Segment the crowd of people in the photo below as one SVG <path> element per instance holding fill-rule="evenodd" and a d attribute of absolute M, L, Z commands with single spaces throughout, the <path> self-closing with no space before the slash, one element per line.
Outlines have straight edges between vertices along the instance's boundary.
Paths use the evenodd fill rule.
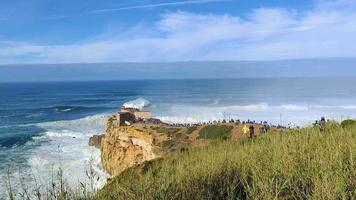
<path fill-rule="evenodd" d="M 239 124 L 242 122 L 239 120 L 229 119 L 231 120 L 215 120 L 206 122 L 190 123 L 172 123 L 166 124 L 173 127 L 190 127 L 206 125 L 222 124 L 226 124 L 231 123 Z"/>
<path fill-rule="evenodd" d="M 242 121 L 238 119 L 222 120 L 215 120 L 206 122 L 190 123 L 165 123 L 158 119 L 153 118 L 148 120 L 144 121 L 144 123 L 163 124 L 172 127 L 187 127 L 187 128 L 191 127 L 195 127 L 207 125 L 224 124 L 228 124 L 243 125 L 242 131 L 244 135 L 249 133 L 249 137 L 253 137 L 256 135 L 255 132 L 255 126 L 259 126 L 259 132 L 263 134 L 268 132 L 271 128 L 272 127 L 278 128 L 282 128 L 282 126 L 278 125 L 274 125 L 265 121 L 256 122 L 255 120 L 251 120 L 249 119 L 245 121 Z"/>
<path fill-rule="evenodd" d="M 259 122 L 259 123 L 253 120 L 242 121 L 238 119 L 237 120 L 233 119 L 229 119 L 231 120 L 215 120 L 206 122 L 190 123 L 167 123 L 166 125 L 174 127 L 190 127 L 207 125 L 222 124 L 230 124 L 232 123 L 236 125 L 244 124 L 253 125 L 260 125 L 260 131 L 264 133 L 268 131 L 270 128 L 271 127 L 280 127 L 282 126 L 271 125 L 273 124 L 266 122 L 268 121 L 261 122 L 263 121 Z"/>
<path fill-rule="evenodd" d="M 248 121 L 248 123 L 244 123 L 244 125 L 242 129 L 243 134 L 246 135 L 248 133 L 250 138 L 252 138 L 256 136 L 255 131 L 255 125 L 259 126 L 259 130 L 260 134 L 262 134 L 267 133 L 270 129 L 272 127 L 278 127 L 271 124 L 270 124 L 266 121 L 258 123 L 257 123 L 253 121 Z"/>
<path fill-rule="evenodd" d="M 230 124 L 232 123 L 236 125 L 243 125 L 242 131 L 244 135 L 248 134 L 250 138 L 252 138 L 256 136 L 255 129 L 256 126 L 259 127 L 259 133 L 262 134 L 268 133 L 268 132 L 272 127 L 277 128 L 286 128 L 280 125 L 274 125 L 265 121 L 256 122 L 255 120 L 251 120 L 249 119 L 246 121 L 242 121 L 238 119 L 237 120 L 233 119 L 227 120 L 215 120 L 206 122 L 192 123 L 165 123 L 160 120 L 155 118 L 151 118 L 151 119 L 143 121 L 144 123 L 163 124 L 173 127 L 187 127 L 187 128 L 207 125 L 222 124 Z M 316 120 L 314 124 L 312 125 L 319 127 L 321 131 L 325 130 L 326 121 L 324 116 L 320 120 Z M 295 127 L 293 124 L 289 123 L 288 128 L 292 128 Z"/>

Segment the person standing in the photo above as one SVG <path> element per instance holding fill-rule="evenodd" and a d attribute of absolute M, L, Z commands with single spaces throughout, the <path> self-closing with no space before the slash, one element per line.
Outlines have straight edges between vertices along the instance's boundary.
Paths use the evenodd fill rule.
<path fill-rule="evenodd" d="M 321 117 L 321 120 L 319 122 L 320 131 L 324 131 L 325 130 L 326 122 L 325 117 Z"/>
<path fill-rule="evenodd" d="M 249 127 L 249 132 L 250 138 L 254 137 L 254 127 L 255 126 L 251 125 Z"/>
<path fill-rule="evenodd" d="M 245 123 L 242 129 L 243 135 L 246 135 L 249 131 L 249 129 Z"/>

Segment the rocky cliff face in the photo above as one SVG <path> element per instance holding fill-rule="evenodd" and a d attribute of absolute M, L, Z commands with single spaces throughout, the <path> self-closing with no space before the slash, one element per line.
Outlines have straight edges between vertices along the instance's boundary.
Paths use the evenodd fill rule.
<path fill-rule="evenodd" d="M 112 116 L 107 120 L 105 135 L 101 140 L 101 136 L 93 136 L 90 141 L 90 144 L 98 147 L 101 143 L 101 159 L 104 169 L 110 174 L 115 176 L 127 169 L 134 166 L 153 159 L 164 156 L 170 153 L 178 150 L 185 151 L 192 146 L 198 146 L 208 144 L 210 140 L 201 138 L 200 133 L 205 127 L 209 131 L 215 130 L 218 126 L 217 134 L 221 128 L 225 130 L 227 126 L 233 128 L 228 132 L 229 138 L 236 139 L 248 136 L 242 133 L 243 124 L 227 123 L 218 123 L 214 125 L 200 125 L 195 127 L 173 126 L 160 123 L 134 123 L 129 126 L 117 126 L 116 116 Z M 259 125 L 254 125 L 258 135 Z M 278 128 L 273 128 L 269 131 L 275 132 Z"/>
<path fill-rule="evenodd" d="M 151 160 L 159 156 L 155 153 L 155 146 L 153 143 L 153 138 L 152 134 L 148 131 L 146 132 L 131 126 L 116 127 L 112 125 L 112 119 L 109 119 L 106 128 L 106 132 L 104 137 L 101 143 L 101 156 L 102 164 L 105 170 L 110 174 L 115 176 L 121 173 L 121 172 L 134 165 L 143 163 L 145 161 Z"/>
<path fill-rule="evenodd" d="M 89 138 L 89 146 L 93 146 L 99 149 L 101 148 L 101 142 L 104 136 L 105 135 L 93 135 L 93 136 Z"/>

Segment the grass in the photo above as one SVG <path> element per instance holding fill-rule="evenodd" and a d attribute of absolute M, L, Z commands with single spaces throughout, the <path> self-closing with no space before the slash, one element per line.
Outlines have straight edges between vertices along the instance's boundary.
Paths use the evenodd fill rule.
<path fill-rule="evenodd" d="M 174 145 L 174 141 L 172 140 L 164 140 L 166 141 L 162 141 L 159 145 L 160 147 L 165 148 L 169 148 L 173 146 Z"/>
<path fill-rule="evenodd" d="M 356 195 L 356 126 L 343 126 L 337 123 L 328 123 L 325 131 L 321 132 L 319 128 L 315 127 L 300 129 L 283 130 L 275 134 L 266 134 L 253 139 L 227 140 L 214 140 L 207 146 L 190 148 L 184 151 L 176 151 L 168 156 L 145 163 L 127 170 L 120 175 L 110 180 L 104 188 L 95 193 L 79 195 L 62 183 L 61 173 L 58 174 L 59 179 L 49 193 L 43 194 L 39 199 L 86 199 L 90 200 L 115 199 L 222 199 L 355 199 Z M 226 135 L 228 128 L 208 128 L 209 132 L 218 130 Z"/>
<path fill-rule="evenodd" d="M 151 128 L 154 130 L 159 133 L 167 134 L 170 137 L 179 137 L 182 135 L 179 133 L 181 129 L 177 128 L 174 128 L 162 126 L 158 126 L 158 127 Z"/>
<path fill-rule="evenodd" d="M 64 173 L 61 167 L 55 170 L 49 179 L 45 183 L 41 183 L 40 179 L 33 174 L 31 176 L 33 180 L 33 184 L 27 186 L 24 182 L 24 177 L 19 177 L 19 185 L 13 185 L 14 176 L 13 178 L 9 169 L 7 175 L 4 180 L 6 187 L 6 191 L 1 191 L 0 195 L 0 199 L 2 200 L 5 194 L 9 200 L 21 199 L 22 200 L 82 200 L 91 199 L 97 190 L 96 185 L 99 180 L 99 176 L 95 171 L 93 167 L 92 160 L 90 160 L 90 164 L 89 168 L 85 172 L 85 176 L 83 181 L 79 182 L 77 187 L 71 187 L 68 182 L 68 180 L 64 177 Z"/>
<path fill-rule="evenodd" d="M 231 131 L 233 128 L 232 126 L 220 125 L 208 125 L 210 126 L 205 126 L 199 133 L 199 139 L 217 139 L 228 138 L 230 135 Z"/>
<path fill-rule="evenodd" d="M 317 128 L 308 128 L 297 130 L 286 130 L 272 135 L 268 134 L 257 138 L 234 141 L 228 140 L 218 140 L 205 147 L 193 148 L 186 152 L 176 152 L 165 158 L 145 163 L 139 167 L 131 168 L 112 180 L 92 198 L 95 199 L 355 199 L 356 195 L 356 128 L 344 129 L 337 123 L 328 123 L 326 131 L 322 132 Z"/>
<path fill-rule="evenodd" d="M 198 127 L 196 126 L 190 126 L 189 128 L 188 126 L 186 133 L 189 134 L 193 133 L 196 129 L 197 130 Z"/>

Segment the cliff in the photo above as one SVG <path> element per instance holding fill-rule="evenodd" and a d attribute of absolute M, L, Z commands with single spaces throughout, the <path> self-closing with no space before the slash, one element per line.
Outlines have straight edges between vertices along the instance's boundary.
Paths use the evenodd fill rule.
<path fill-rule="evenodd" d="M 101 159 L 104 169 L 110 174 L 115 176 L 129 168 L 160 157 L 177 150 L 184 151 L 191 146 L 206 145 L 211 139 L 220 138 L 225 138 L 237 139 L 242 137 L 246 137 L 248 136 L 241 133 L 242 125 L 233 123 L 222 123 L 214 125 L 200 125 L 191 127 L 183 126 L 173 126 L 164 124 L 144 123 L 134 123 L 129 126 L 117 126 L 116 117 L 112 116 L 107 121 L 105 134 L 101 142 Z M 255 125 L 256 132 L 258 132 L 258 125 Z"/>
<path fill-rule="evenodd" d="M 153 143 L 153 136 L 151 132 L 147 131 L 143 132 L 143 131 L 132 126 L 116 127 L 110 124 L 110 119 L 106 128 L 106 132 L 101 144 L 101 156 L 102 164 L 104 168 L 109 174 L 114 175 L 119 174 L 126 169 L 134 165 L 139 164 L 145 161 L 155 159 L 159 154 L 159 149 L 157 154 L 154 152 L 155 146 Z"/>

